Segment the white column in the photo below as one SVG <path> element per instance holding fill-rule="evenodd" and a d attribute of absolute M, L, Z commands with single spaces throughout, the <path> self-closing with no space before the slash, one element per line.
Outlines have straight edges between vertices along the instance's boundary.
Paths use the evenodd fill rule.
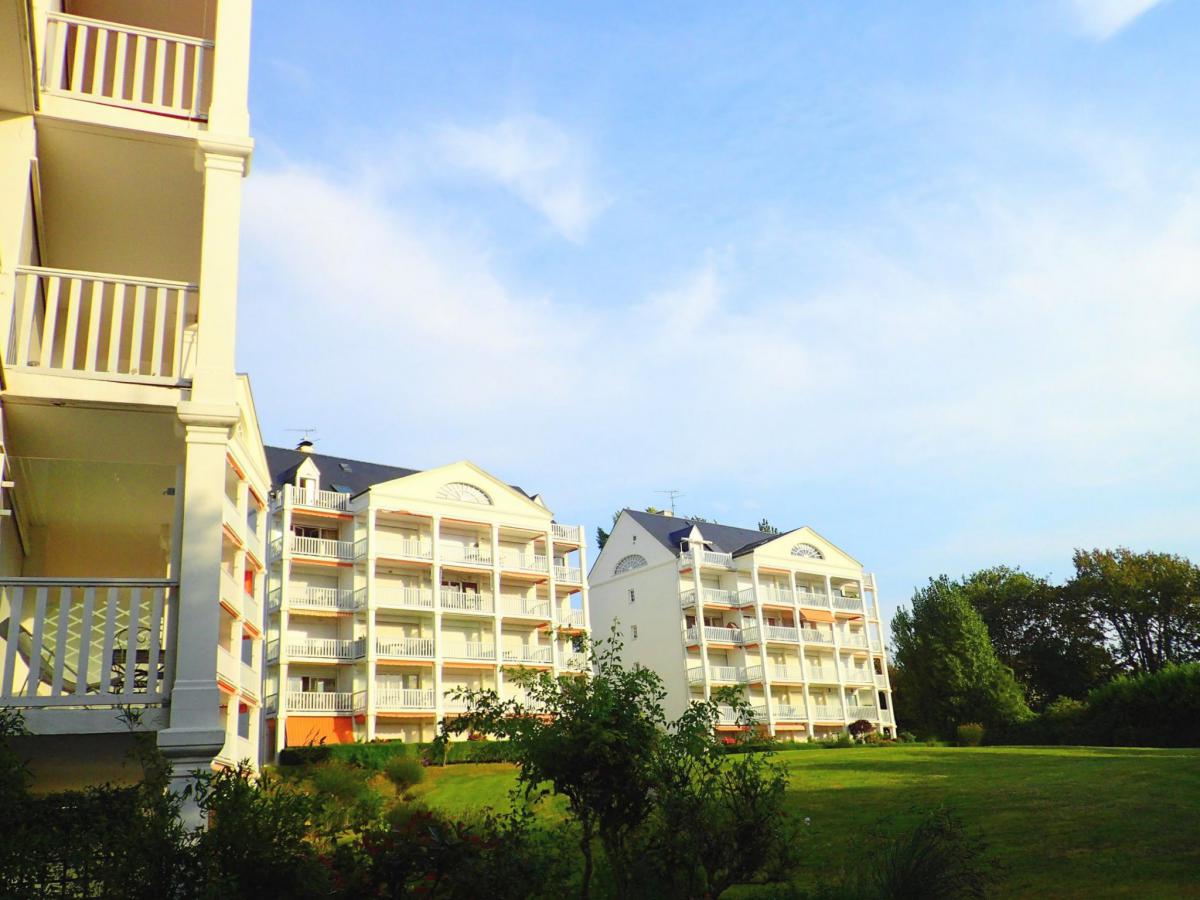
<path fill-rule="evenodd" d="M 499 528 L 499 524 L 492 524 L 491 528 L 492 554 L 492 569 L 491 573 L 493 604 L 493 638 L 495 650 L 495 684 L 497 695 L 501 694 L 504 676 L 503 661 L 502 619 L 500 590 L 501 586 L 500 578 L 501 564 L 500 558 L 501 554 Z"/>
<path fill-rule="evenodd" d="M 373 498 L 368 491 L 366 518 L 366 534 L 367 548 L 364 583 L 366 598 L 361 612 L 364 616 L 365 658 L 365 670 L 364 683 L 366 739 L 370 741 L 375 740 L 377 727 L 377 705 L 376 686 L 377 672 L 376 581 L 376 511 Z M 361 611 L 356 610 L 353 616 L 356 620 Z"/>
<path fill-rule="evenodd" d="M 581 606 L 585 631 L 590 640 L 592 634 L 590 615 L 590 605 L 588 589 L 588 572 L 586 560 L 586 537 L 582 524 L 579 528 L 580 541 L 578 553 L 581 576 Z"/>
<path fill-rule="evenodd" d="M 799 595 L 795 569 L 789 573 L 793 602 L 794 620 L 799 638 L 798 648 L 801 670 L 803 699 L 804 703 L 806 737 L 811 738 L 815 733 L 810 700 L 811 685 L 805 650 L 805 644 L 803 634 L 803 621 L 800 614 Z"/>
<path fill-rule="evenodd" d="M 441 583 L 440 516 L 435 514 L 431 516 L 432 559 L 431 566 L 431 586 L 434 593 L 434 646 L 433 687 L 435 702 L 435 714 L 439 721 L 443 714 L 444 706 L 442 675 L 441 592 Z"/>
<path fill-rule="evenodd" d="M 775 724 L 773 712 L 773 699 L 771 695 L 771 674 L 768 670 L 768 657 L 766 645 L 765 624 L 763 615 L 757 562 L 751 553 L 750 561 L 754 603 L 754 609 L 759 637 L 759 654 L 763 677 L 763 691 L 766 714 L 766 723 L 771 736 L 775 736 Z"/>
<path fill-rule="evenodd" d="M 846 684 L 843 669 L 841 652 L 842 648 L 834 604 L 831 578 L 826 574 L 825 579 L 826 592 L 828 599 L 827 606 L 835 620 L 832 625 L 832 630 L 834 646 L 834 662 L 838 680 L 838 699 L 841 706 L 843 724 L 849 724 L 846 715 Z"/>
<path fill-rule="evenodd" d="M 548 594 L 551 616 L 551 626 L 550 633 L 552 673 L 557 675 L 561 670 L 558 627 L 561 627 L 557 593 L 557 583 L 555 569 L 555 554 L 553 530 L 552 526 L 547 528 L 545 535 L 548 572 Z"/>
<path fill-rule="evenodd" d="M 247 100 L 250 54 L 250 0 L 221 0 L 216 6 L 214 29 L 214 55 L 211 100 L 208 113 L 208 128 L 213 134 L 228 135 L 249 135 L 249 117 Z"/>

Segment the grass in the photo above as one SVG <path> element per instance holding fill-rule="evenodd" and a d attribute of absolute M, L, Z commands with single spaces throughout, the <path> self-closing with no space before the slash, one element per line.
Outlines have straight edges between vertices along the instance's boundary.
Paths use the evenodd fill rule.
<path fill-rule="evenodd" d="M 908 817 L 915 807 L 948 804 L 983 837 L 1003 873 L 998 895 L 1008 897 L 1200 897 L 1200 750 L 1099 748 L 946 748 L 909 746 L 781 753 L 776 758 L 786 766 L 795 810 L 811 819 L 801 883 L 813 886 L 820 872 L 835 872 L 861 858 L 870 827 L 884 816 Z M 507 793 L 515 783 L 515 768 L 507 764 L 463 765 L 428 770 L 429 777 L 417 791 L 428 804 L 454 813 L 507 804 Z"/>

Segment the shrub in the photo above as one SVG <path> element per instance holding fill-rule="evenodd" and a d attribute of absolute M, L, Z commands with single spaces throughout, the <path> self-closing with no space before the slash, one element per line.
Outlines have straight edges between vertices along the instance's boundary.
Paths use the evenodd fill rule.
<path fill-rule="evenodd" d="M 425 774 L 424 767 L 420 761 L 414 757 L 403 755 L 396 755 L 385 764 L 384 773 L 399 791 L 403 792 L 423 781 Z"/>
<path fill-rule="evenodd" d="M 982 742 L 984 734 L 984 728 L 982 724 L 976 723 L 966 723 L 958 725 L 956 732 L 957 741 L 960 746 L 973 747 L 979 746 Z"/>
<path fill-rule="evenodd" d="M 872 730 L 862 735 L 860 742 L 866 745 L 881 745 L 885 742 L 883 736 L 876 731 Z"/>
<path fill-rule="evenodd" d="M 847 889 L 843 895 L 857 897 L 920 898 L 924 900 L 953 900 L 985 897 L 996 874 L 994 866 L 985 856 L 986 845 L 977 837 L 970 835 L 959 818 L 945 807 L 924 812 L 914 828 L 892 834 L 882 833 L 883 842 L 865 862 L 859 861 L 845 879 Z"/>
<path fill-rule="evenodd" d="M 874 733 L 875 729 L 871 722 L 865 719 L 860 719 L 851 723 L 848 727 L 849 734 L 853 737 L 859 739 L 870 733 Z"/>
<path fill-rule="evenodd" d="M 1089 694 L 1086 712 L 1083 716 L 1085 735 L 1094 743 L 1110 746 L 1138 746 L 1189 747 L 1200 746 L 1200 662 L 1166 667 L 1159 672 L 1119 677 Z"/>
<path fill-rule="evenodd" d="M 898 741 L 901 743 L 913 743 L 917 741 L 916 737 L 912 732 L 906 731 L 900 731 L 898 735 Z"/>
<path fill-rule="evenodd" d="M 835 737 L 818 739 L 818 744 L 827 749 L 834 749 L 845 748 L 854 746 L 854 742 L 848 732 L 842 732 Z"/>
<path fill-rule="evenodd" d="M 309 765 L 327 761 L 331 756 L 333 747 L 322 744 L 296 747 L 288 747 L 281 750 L 278 755 L 278 765 L 283 766 L 294 766 Z"/>
<path fill-rule="evenodd" d="M 406 757 L 415 758 L 420 749 L 417 745 L 409 744 L 397 740 L 337 745 L 331 748 L 331 758 L 359 768 L 374 772 L 385 771 L 392 760 Z"/>

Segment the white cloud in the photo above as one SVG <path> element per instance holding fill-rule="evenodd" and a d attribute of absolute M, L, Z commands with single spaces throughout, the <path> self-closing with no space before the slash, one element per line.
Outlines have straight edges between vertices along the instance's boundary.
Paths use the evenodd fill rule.
<path fill-rule="evenodd" d="M 444 162 L 495 182 L 509 190 L 524 203 L 542 216 L 565 238 L 578 243 L 584 238 L 592 222 L 609 203 L 592 183 L 587 157 L 581 144 L 545 118 L 533 116 L 509 117 L 482 127 L 445 126 L 436 137 Z"/>
<path fill-rule="evenodd" d="M 1090 36 L 1100 40 L 1105 40 L 1123 29 L 1149 10 L 1161 4 L 1164 0 L 1067 0 L 1068 6 L 1078 25 Z"/>

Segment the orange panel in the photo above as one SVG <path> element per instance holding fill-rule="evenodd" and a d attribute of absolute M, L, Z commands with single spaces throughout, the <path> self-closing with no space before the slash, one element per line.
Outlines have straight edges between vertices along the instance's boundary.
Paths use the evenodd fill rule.
<path fill-rule="evenodd" d="M 802 609 L 800 611 L 800 616 L 807 621 L 811 622 L 832 623 L 836 621 L 833 613 L 826 610 Z"/>
<path fill-rule="evenodd" d="M 286 719 L 286 746 L 300 746 L 323 743 L 336 744 L 355 742 L 351 716 L 296 716 Z"/>

